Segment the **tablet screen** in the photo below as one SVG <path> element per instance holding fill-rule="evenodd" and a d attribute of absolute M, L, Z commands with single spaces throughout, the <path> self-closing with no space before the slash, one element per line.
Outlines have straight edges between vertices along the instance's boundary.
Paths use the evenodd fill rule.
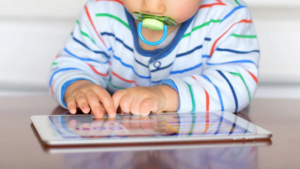
<path fill-rule="evenodd" d="M 255 125 L 239 117 L 232 114 L 222 112 L 218 113 L 213 113 L 185 113 L 184 114 L 170 113 L 155 115 L 151 115 L 146 117 L 126 115 L 118 116 L 115 118 L 110 118 L 106 116 L 102 119 L 96 119 L 92 116 L 87 115 L 81 116 L 82 115 L 74 116 L 49 116 L 49 121 L 54 134 L 62 137 L 65 139 L 83 139 L 87 138 L 91 139 L 96 138 L 112 138 L 143 137 L 190 137 L 213 136 L 240 135 L 251 135 L 255 134 Z"/>

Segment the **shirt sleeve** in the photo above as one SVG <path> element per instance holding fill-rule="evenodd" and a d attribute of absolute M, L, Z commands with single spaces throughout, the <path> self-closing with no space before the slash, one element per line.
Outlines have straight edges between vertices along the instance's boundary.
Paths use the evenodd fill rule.
<path fill-rule="evenodd" d="M 92 2 L 88 2 L 85 6 L 81 13 L 79 18 L 76 22 L 73 31 L 66 42 L 64 49 L 60 52 L 52 65 L 51 69 L 51 73 L 49 79 L 49 87 L 54 97 L 62 107 L 66 108 L 67 106 L 64 100 L 64 96 L 65 92 L 69 85 L 79 80 L 87 80 L 106 88 L 108 79 L 108 75 L 110 60 L 110 52 L 107 48 L 105 42 L 97 32 L 99 32 L 95 26 L 96 22 L 95 14 L 93 14 Z"/>
<path fill-rule="evenodd" d="M 178 112 L 192 112 L 221 111 L 238 112 L 247 106 L 251 101 L 256 89 L 258 81 L 257 79 L 260 54 L 259 47 L 249 8 L 243 6 L 239 6 L 225 16 L 221 23 L 210 35 L 212 40 L 208 48 L 210 53 L 208 60 L 203 63 L 203 73 L 199 75 L 195 75 L 182 78 L 173 78 L 165 79 L 162 84 L 168 85 L 178 91 L 180 103 L 179 104 Z"/>

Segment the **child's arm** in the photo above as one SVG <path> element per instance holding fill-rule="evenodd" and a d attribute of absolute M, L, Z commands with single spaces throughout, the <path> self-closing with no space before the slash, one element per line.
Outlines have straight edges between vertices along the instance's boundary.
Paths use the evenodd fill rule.
<path fill-rule="evenodd" d="M 255 92 L 257 85 L 258 68 L 260 53 L 255 31 L 248 8 L 245 7 L 235 11 L 232 15 L 226 15 L 221 23 L 216 26 L 212 27 L 210 32 L 207 36 L 211 38 L 211 42 L 208 46 L 204 46 L 204 52 L 210 52 L 210 56 L 206 64 L 203 65 L 203 74 L 199 75 L 189 76 L 182 78 L 172 78 L 164 80 L 163 83 L 176 89 L 179 94 L 179 112 L 192 112 L 219 111 L 225 111 L 236 112 L 241 110 L 249 104 Z"/>
<path fill-rule="evenodd" d="M 110 58 L 106 43 L 99 34 L 100 30 L 96 27 L 96 23 L 95 14 L 93 14 L 93 2 L 89 2 L 82 11 L 78 20 L 76 21 L 74 29 L 66 43 L 64 50 L 58 55 L 53 64 L 49 82 L 49 86 L 54 96 L 61 106 L 67 108 L 68 106 L 72 113 L 77 112 L 74 107 L 74 103 L 78 105 L 85 113 L 89 112 L 89 108 L 87 109 L 84 103 L 99 102 L 96 104 L 92 104 L 91 109 L 99 113 L 101 105 L 99 101 L 107 100 L 105 101 L 111 104 L 103 107 L 108 107 L 110 106 L 114 108 L 111 96 L 103 98 L 101 97 L 109 95 L 104 89 L 106 88 L 106 83 L 108 76 Z M 88 99 L 88 94 L 92 92 L 99 94 L 97 98 L 95 95 L 89 97 L 94 99 Z M 67 95 L 64 95 L 69 88 Z M 76 93 L 76 90 L 83 91 Z M 81 104 L 78 104 L 79 99 Z M 70 87 L 71 84 L 74 88 Z"/>

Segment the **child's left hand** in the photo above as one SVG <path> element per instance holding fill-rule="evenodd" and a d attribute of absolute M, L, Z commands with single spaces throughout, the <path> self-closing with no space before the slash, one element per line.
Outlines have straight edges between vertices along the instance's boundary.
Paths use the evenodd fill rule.
<path fill-rule="evenodd" d="M 171 112 L 175 112 L 178 108 L 179 98 L 177 91 L 169 86 L 165 85 L 153 87 L 138 87 L 120 90 L 115 93 L 112 98 L 116 109 L 120 106 L 121 110 L 126 113 L 131 113 L 135 115 L 139 115 L 146 116 L 151 113 L 161 113 L 165 111 Z"/>

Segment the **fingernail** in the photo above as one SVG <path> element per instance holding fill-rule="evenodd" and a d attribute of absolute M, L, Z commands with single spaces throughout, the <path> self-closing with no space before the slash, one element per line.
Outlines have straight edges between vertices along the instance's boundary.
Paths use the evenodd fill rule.
<path fill-rule="evenodd" d="M 101 117 L 102 115 L 102 113 L 98 112 L 96 113 L 95 114 L 96 117 Z"/>
<path fill-rule="evenodd" d="M 109 113 L 110 118 L 111 117 L 116 117 L 116 112 L 112 111 Z"/>
<path fill-rule="evenodd" d="M 89 112 L 89 107 L 83 107 L 83 111 L 85 112 Z"/>

